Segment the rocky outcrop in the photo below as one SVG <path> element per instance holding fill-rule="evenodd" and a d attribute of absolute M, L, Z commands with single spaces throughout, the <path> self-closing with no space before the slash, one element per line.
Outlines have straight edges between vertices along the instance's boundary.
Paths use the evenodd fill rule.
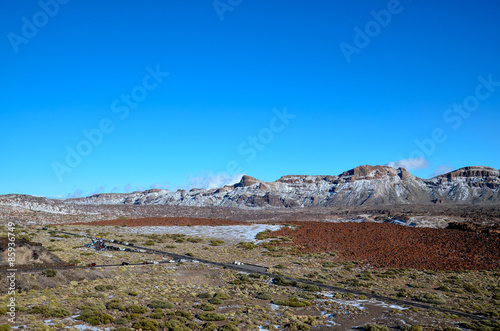
<path fill-rule="evenodd" d="M 429 179 L 422 179 L 412 175 L 404 168 L 397 169 L 385 166 L 377 166 L 363 165 L 342 173 L 337 176 L 311 176 L 291 175 L 285 176 L 273 182 L 264 182 L 249 176 L 243 176 L 239 183 L 221 188 L 208 190 L 199 189 L 171 191 L 158 189 L 122 194 L 97 194 L 85 198 L 61 200 L 56 201 L 43 198 L 24 199 L 17 195 L 0 197 L 0 204 L 24 206 L 25 208 L 42 210 L 41 204 L 56 210 L 66 210 L 79 205 L 152 205 L 212 207 L 234 207 L 245 209 L 331 207 L 375 206 L 393 205 L 468 204 L 483 205 L 500 204 L 500 176 L 498 170 L 487 167 L 467 167 Z"/>

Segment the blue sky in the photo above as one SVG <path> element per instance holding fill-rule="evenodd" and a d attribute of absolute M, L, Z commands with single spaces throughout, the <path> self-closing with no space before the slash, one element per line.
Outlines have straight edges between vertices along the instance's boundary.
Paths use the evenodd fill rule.
<path fill-rule="evenodd" d="M 405 166 L 414 174 L 424 178 L 468 165 L 482 165 L 500 168 L 500 45 L 498 41 L 500 2 L 492 0 L 441 2 L 426 0 L 357 1 L 229 0 L 205 1 L 186 0 L 138 1 L 52 0 L 30 1 L 4 0 L 0 5 L 1 106 L 0 115 L 0 194 L 19 193 L 46 196 L 82 196 L 98 192 L 126 192 L 154 187 L 169 189 L 218 186 L 235 180 L 243 173 L 269 182 L 287 174 L 334 175 L 363 164 Z"/>

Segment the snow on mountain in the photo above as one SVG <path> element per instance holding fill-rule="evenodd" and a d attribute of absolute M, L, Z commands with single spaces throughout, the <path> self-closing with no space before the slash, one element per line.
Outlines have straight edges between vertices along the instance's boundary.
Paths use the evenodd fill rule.
<path fill-rule="evenodd" d="M 76 213 L 79 206 L 118 205 L 148 205 L 234 207 L 246 209 L 366 206 L 405 204 L 500 204 L 500 170 L 487 167 L 466 167 L 426 180 L 412 175 L 404 168 L 397 169 L 386 166 L 373 166 L 365 165 L 349 170 L 337 176 L 305 176 L 293 175 L 285 176 L 273 182 L 264 182 L 249 176 L 243 176 L 239 183 L 209 190 L 197 189 L 172 191 L 157 189 L 121 194 L 108 193 L 98 194 L 83 198 L 60 200 L 55 200 L 17 195 L 0 196 L 0 205 L 18 206 L 33 210 L 40 210 L 58 213 Z"/>

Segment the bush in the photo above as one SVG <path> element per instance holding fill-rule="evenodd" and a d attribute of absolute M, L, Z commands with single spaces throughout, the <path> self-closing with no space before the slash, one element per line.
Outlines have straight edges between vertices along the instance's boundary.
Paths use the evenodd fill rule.
<path fill-rule="evenodd" d="M 49 311 L 48 315 L 44 315 L 47 317 L 58 318 L 63 318 L 71 316 L 71 312 L 65 309 L 61 308 L 56 308 Z"/>
<path fill-rule="evenodd" d="M 239 331 L 239 330 L 235 325 L 231 324 L 228 324 L 223 326 L 219 328 L 218 327 L 218 331 Z"/>
<path fill-rule="evenodd" d="M 116 286 L 112 285 L 97 285 L 96 287 L 95 285 L 95 290 L 98 291 L 103 292 L 109 290 L 115 290 L 116 288 Z"/>
<path fill-rule="evenodd" d="M 2 324 L 4 325 L 0 325 L 0 331 L 7 331 L 11 330 L 11 326 L 7 324 Z"/>
<path fill-rule="evenodd" d="M 48 270 L 43 270 L 42 273 L 44 276 L 49 277 L 55 277 L 57 274 L 58 273 L 57 270 L 51 269 L 46 269 Z"/>
<path fill-rule="evenodd" d="M 223 303 L 224 301 L 222 299 L 216 298 L 214 298 L 210 300 L 210 303 L 214 305 L 219 305 Z"/>
<path fill-rule="evenodd" d="M 193 319 L 193 315 L 191 313 L 179 310 L 178 310 L 176 311 L 175 311 L 174 315 L 183 317 L 187 319 L 187 320 L 191 320 Z"/>
<path fill-rule="evenodd" d="M 217 326 L 212 322 L 208 322 L 203 325 L 203 331 L 213 331 L 217 329 Z"/>
<path fill-rule="evenodd" d="M 142 314 L 147 312 L 147 308 L 136 305 L 131 305 L 126 308 L 127 313 L 128 312 L 129 312 L 137 314 Z"/>
<path fill-rule="evenodd" d="M 120 317 L 116 319 L 115 319 L 114 323 L 118 325 L 125 325 L 129 324 L 129 319 L 128 319 L 125 317 Z"/>
<path fill-rule="evenodd" d="M 159 325 L 158 321 L 145 319 L 143 320 L 141 320 L 135 323 L 133 326 L 134 329 L 151 330 L 155 331 L 158 329 Z"/>
<path fill-rule="evenodd" d="M 204 311 L 213 311 L 217 309 L 214 305 L 206 303 L 204 303 L 200 305 L 195 305 L 194 308 L 198 308 Z"/>
<path fill-rule="evenodd" d="M 297 322 L 293 322 L 288 324 L 287 323 L 286 328 L 287 328 L 292 331 L 302 330 L 305 331 L 310 329 L 310 327 L 309 325 Z"/>
<path fill-rule="evenodd" d="M 134 291 L 132 291 L 127 294 L 130 296 L 138 296 L 138 292 Z"/>
<path fill-rule="evenodd" d="M 89 324 L 94 326 L 111 323 L 113 322 L 113 317 L 107 314 L 102 313 L 102 311 L 89 310 L 85 310 L 80 313 L 80 315 L 75 319 L 80 320 L 81 320 Z"/>
<path fill-rule="evenodd" d="M 203 239 L 202 238 L 194 237 L 188 237 L 186 240 L 193 243 L 199 243 L 203 241 Z"/>
<path fill-rule="evenodd" d="M 119 327 L 114 330 L 116 331 L 131 331 L 133 330 L 127 327 Z"/>
<path fill-rule="evenodd" d="M 198 298 L 205 299 L 209 299 L 213 296 L 210 293 L 206 292 L 200 294 L 199 293 Z"/>
<path fill-rule="evenodd" d="M 222 321 L 226 319 L 224 315 L 211 312 L 203 312 L 199 314 L 198 314 L 197 318 L 203 321 Z"/>
<path fill-rule="evenodd" d="M 155 309 L 156 308 L 168 309 L 172 309 L 174 306 L 174 304 L 170 302 L 161 300 L 154 300 L 156 301 L 152 301 L 149 305 L 148 303 L 148 307 Z"/>
<path fill-rule="evenodd" d="M 257 298 L 263 300 L 272 300 L 272 295 L 268 292 L 262 292 L 257 295 Z"/>
<path fill-rule="evenodd" d="M 114 299 L 107 303 L 106 304 L 106 308 L 109 309 L 114 310 L 125 311 L 125 307 L 124 306 L 118 299 Z"/>
<path fill-rule="evenodd" d="M 248 250 L 252 250 L 259 246 L 256 245 L 252 242 L 240 242 L 237 246 L 240 248 Z"/>
<path fill-rule="evenodd" d="M 277 300 L 273 301 L 274 304 L 279 305 L 293 307 L 304 307 L 309 306 L 312 304 L 310 302 L 303 300 L 299 300 L 298 298 L 294 297 L 291 298 L 282 300 Z"/>
<path fill-rule="evenodd" d="M 0 307 L 0 315 L 3 315 L 7 313 L 7 309 L 3 307 Z"/>
<path fill-rule="evenodd" d="M 225 243 L 223 242 L 225 241 L 219 240 L 211 240 L 210 243 L 211 246 L 220 246 Z"/>
<path fill-rule="evenodd" d="M 439 305 L 444 304 L 447 302 L 445 300 L 437 296 L 430 293 L 426 293 L 425 295 L 417 297 L 414 299 L 421 302 L 434 304 Z"/>
<path fill-rule="evenodd" d="M 157 308 L 149 317 L 153 319 L 163 319 L 166 315 L 161 308 Z"/>
<path fill-rule="evenodd" d="M 389 331 L 389 328 L 388 328 L 384 326 L 380 326 L 376 324 L 368 324 L 364 326 L 363 325 L 363 330 L 368 331 Z"/>
<path fill-rule="evenodd" d="M 286 279 L 280 276 L 280 277 L 275 278 L 274 277 L 273 282 L 275 285 L 284 286 L 297 286 L 297 282 L 295 281 L 286 280 Z"/>

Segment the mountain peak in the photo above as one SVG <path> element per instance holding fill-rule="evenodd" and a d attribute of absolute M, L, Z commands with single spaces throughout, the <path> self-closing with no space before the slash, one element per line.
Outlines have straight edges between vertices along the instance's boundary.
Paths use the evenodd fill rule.
<path fill-rule="evenodd" d="M 496 169 L 490 167 L 482 166 L 468 166 L 440 175 L 434 178 L 452 180 L 456 178 L 462 177 L 469 178 L 481 178 L 485 179 L 498 178 L 500 177 L 500 171 Z"/>

